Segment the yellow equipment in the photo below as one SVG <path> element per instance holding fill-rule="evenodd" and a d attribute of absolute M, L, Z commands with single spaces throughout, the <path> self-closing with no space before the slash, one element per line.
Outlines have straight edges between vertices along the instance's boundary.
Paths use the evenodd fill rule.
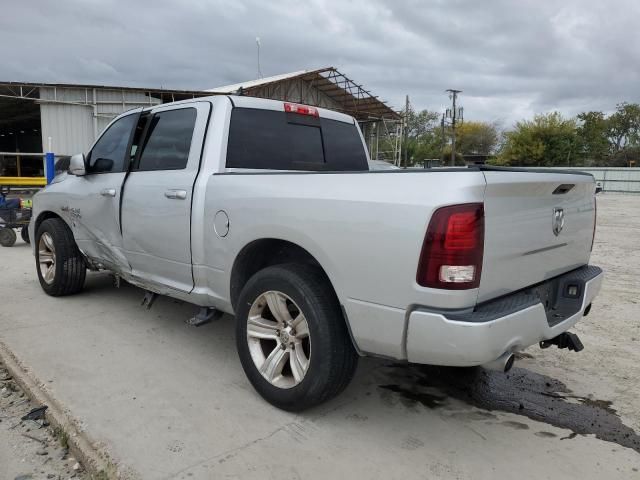
<path fill-rule="evenodd" d="M 29 186 L 38 187 L 42 187 L 46 186 L 46 177 L 0 177 L 0 185 L 5 185 L 13 187 L 25 187 Z"/>

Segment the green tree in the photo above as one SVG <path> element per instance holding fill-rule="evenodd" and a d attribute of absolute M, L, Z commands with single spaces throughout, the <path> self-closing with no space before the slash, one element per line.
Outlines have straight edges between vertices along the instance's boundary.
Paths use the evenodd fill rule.
<path fill-rule="evenodd" d="M 580 149 L 585 165 L 620 166 L 627 166 L 632 162 L 637 162 L 640 145 L 640 105 L 623 102 L 617 105 L 616 111 L 607 117 L 601 112 L 583 112 L 577 116 L 579 123 L 577 131 L 580 144 Z"/>
<path fill-rule="evenodd" d="M 585 165 L 595 165 L 605 163 L 610 153 L 609 126 L 609 120 L 604 113 L 598 111 L 582 112 L 577 117 L 579 124 L 577 128 L 577 134 L 579 142 L 579 149 L 582 156 L 582 163 Z"/>
<path fill-rule="evenodd" d="M 408 135 L 410 139 L 418 139 L 431 133 L 435 129 L 439 127 L 439 119 L 440 115 L 434 111 L 424 110 L 417 112 L 410 106 L 407 126 L 408 124 Z"/>
<path fill-rule="evenodd" d="M 499 141 L 499 131 L 497 125 L 492 123 L 477 121 L 466 121 L 456 129 L 456 151 L 465 154 L 488 155 L 494 153 Z"/>
<path fill-rule="evenodd" d="M 608 121 L 608 134 L 612 149 L 612 153 L 616 153 L 627 147 L 636 146 L 640 144 L 640 105 L 623 102 L 617 105 L 616 112 L 609 116 Z"/>
<path fill-rule="evenodd" d="M 579 144 L 577 132 L 577 125 L 575 119 L 564 118 L 559 112 L 553 112 L 548 114 L 536 115 L 533 120 L 526 120 L 516 123 L 514 130 L 505 133 L 505 139 L 503 147 L 498 158 L 498 163 L 506 165 L 537 166 L 568 166 L 575 159 Z"/>
<path fill-rule="evenodd" d="M 439 158 L 442 150 L 442 143 L 439 120 L 440 116 L 437 112 L 426 110 L 416 111 L 410 107 L 407 124 L 407 140 L 406 145 L 403 139 L 403 152 L 402 157 L 404 160 L 404 150 L 406 149 L 408 162 L 408 166 L 417 165 L 421 165 L 424 159 L 433 158 Z M 394 149 L 391 143 L 396 140 L 393 138 L 386 138 L 381 142 L 380 151 L 390 151 Z"/>

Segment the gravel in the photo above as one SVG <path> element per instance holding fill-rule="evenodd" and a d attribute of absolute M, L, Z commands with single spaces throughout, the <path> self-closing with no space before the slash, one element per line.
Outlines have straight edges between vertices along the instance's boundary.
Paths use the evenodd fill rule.
<path fill-rule="evenodd" d="M 73 478 L 83 480 L 89 478 L 84 472 L 81 464 L 74 458 L 70 456 L 67 449 L 63 448 L 54 431 L 48 424 L 46 419 L 21 421 L 21 417 L 40 405 L 33 404 L 12 379 L 2 363 L 0 363 L 0 376 L 3 380 L 0 390 L 0 455 L 0 480 L 28 480 L 53 479 L 60 480 Z"/>

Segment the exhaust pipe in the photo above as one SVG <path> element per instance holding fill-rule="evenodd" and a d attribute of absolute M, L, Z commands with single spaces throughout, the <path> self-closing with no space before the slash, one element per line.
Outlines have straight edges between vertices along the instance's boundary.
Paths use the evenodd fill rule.
<path fill-rule="evenodd" d="M 506 373 L 512 368 L 515 360 L 514 353 L 507 352 L 495 360 L 482 365 L 483 368 L 491 370 L 498 371 Z"/>

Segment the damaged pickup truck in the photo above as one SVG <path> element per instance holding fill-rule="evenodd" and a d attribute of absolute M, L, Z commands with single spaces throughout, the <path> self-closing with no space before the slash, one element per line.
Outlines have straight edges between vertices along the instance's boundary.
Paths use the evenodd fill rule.
<path fill-rule="evenodd" d="M 72 157 L 69 170 L 35 196 L 30 228 L 38 278 L 46 294 L 57 296 L 78 293 L 84 286 L 86 270 L 105 270 L 147 291 L 149 302 L 159 293 L 202 307 L 193 323 L 201 323 L 225 313 L 235 315 L 237 348 L 244 371 L 257 391 L 270 403 L 285 410 L 302 410 L 332 398 L 343 390 L 353 376 L 360 354 L 418 363 L 455 366 L 483 366 L 506 371 L 513 365 L 514 353 L 534 344 L 582 349 L 577 335 L 566 332 L 588 312 L 604 278 L 600 268 L 588 264 L 595 230 L 595 182 L 590 174 L 483 167 L 369 171 L 367 150 L 357 123 L 348 115 L 303 105 L 247 97 L 215 96 L 133 110 L 120 115 L 106 129 L 87 154 Z"/>

